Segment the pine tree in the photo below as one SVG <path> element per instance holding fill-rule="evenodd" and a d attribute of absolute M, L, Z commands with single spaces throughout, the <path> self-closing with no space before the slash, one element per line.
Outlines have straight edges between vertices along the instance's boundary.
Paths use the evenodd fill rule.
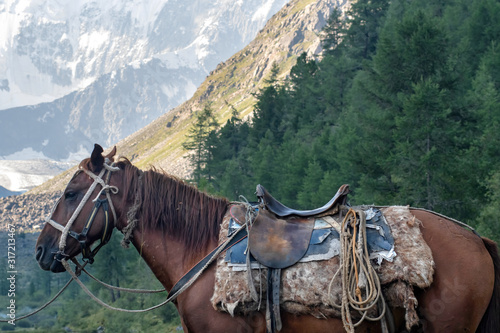
<path fill-rule="evenodd" d="M 233 108 L 232 116 L 220 130 L 216 134 L 211 140 L 212 144 L 207 148 L 211 158 L 206 162 L 205 170 L 210 170 L 211 174 L 210 181 L 210 185 L 213 190 L 222 195 L 237 199 L 242 192 L 246 185 L 249 170 L 246 153 L 246 148 L 248 140 L 249 127 L 248 123 L 242 121 L 238 116 L 237 110 Z"/>
<path fill-rule="evenodd" d="M 213 140 L 215 140 L 215 136 L 214 132 L 218 126 L 218 124 L 211 103 L 207 103 L 202 111 L 195 113 L 196 120 L 189 132 L 186 142 L 183 144 L 183 148 L 192 152 L 193 153 L 189 156 L 190 162 L 193 167 L 193 177 L 195 182 L 199 183 L 203 175 L 208 173 L 210 175 L 209 170 L 203 170 L 207 162 L 211 159 L 209 147 L 213 144 Z"/>
<path fill-rule="evenodd" d="M 284 202 L 290 206 L 294 206 L 298 205 L 297 200 L 297 194 L 301 186 L 310 157 L 310 148 L 309 143 L 310 139 L 305 139 L 303 133 L 298 133 L 290 128 L 285 134 L 282 142 L 280 146 L 276 148 L 276 152 L 274 157 L 276 186 L 271 190 Z"/>
<path fill-rule="evenodd" d="M 500 204 L 500 171 L 496 170 L 487 181 L 488 182 L 486 196 L 488 203 L 481 211 L 480 214 L 474 222 L 477 226 L 477 231 L 484 237 L 488 237 L 500 243 L 500 223 L 498 219 L 498 208 Z"/>
<path fill-rule="evenodd" d="M 282 127 L 285 131 L 290 128 L 295 131 L 304 126 L 309 125 L 315 127 L 322 124 L 324 118 L 323 116 L 324 104 L 322 100 L 322 90 L 320 89 L 321 83 L 317 76 L 318 67 L 316 61 L 308 58 L 306 53 L 302 53 L 298 58 L 296 64 L 292 67 L 288 83 L 289 85 L 287 91 L 279 91 L 285 100 L 284 107 L 287 111 L 283 118 Z"/>
<path fill-rule="evenodd" d="M 359 62 L 355 59 L 351 58 L 343 53 L 338 55 L 326 55 L 318 65 L 319 70 L 316 77 L 320 88 L 318 99 L 322 99 L 324 110 L 324 122 L 331 126 L 337 123 L 339 116 L 346 111 L 348 104 L 348 93 L 352 86 L 352 82 L 356 73 L 359 69 Z"/>
<path fill-rule="evenodd" d="M 282 99 L 284 87 L 279 85 L 276 77 L 278 72 L 277 64 L 273 64 L 270 77 L 266 82 L 267 86 L 259 91 L 256 95 L 257 101 L 255 105 L 254 110 L 251 129 L 249 133 L 249 138 L 250 144 L 257 145 L 260 139 L 266 135 L 267 130 L 272 131 L 275 139 L 280 141 L 284 132 L 281 126 L 284 112 L 283 106 L 284 100 Z"/>
<path fill-rule="evenodd" d="M 340 9 L 336 7 L 332 12 L 329 17 L 327 23 L 322 31 L 322 46 L 326 54 L 338 54 L 337 49 L 344 37 L 347 29 L 348 24 L 345 16 Z"/>
<path fill-rule="evenodd" d="M 374 66 L 377 79 L 391 95 L 403 92 L 408 92 L 412 90 L 412 84 L 424 79 L 440 74 L 446 64 L 447 56 L 447 38 L 437 20 L 429 17 L 422 10 L 415 13 L 409 13 L 404 16 L 403 21 L 384 27 L 374 60 Z"/>
<path fill-rule="evenodd" d="M 373 59 L 373 65 L 357 73 L 350 93 L 351 99 L 350 108 L 341 119 L 341 129 L 338 133 L 338 156 L 337 161 L 344 175 L 354 174 L 358 176 L 351 180 L 356 186 L 356 198 L 380 204 L 392 202 L 423 205 L 429 208 L 434 207 L 440 194 L 445 191 L 439 187 L 444 183 L 437 181 L 448 174 L 445 170 L 449 165 L 443 157 L 454 151 L 455 142 L 448 140 L 449 136 L 453 137 L 456 124 L 450 117 L 451 113 L 448 92 L 440 87 L 447 75 L 447 39 L 437 20 L 429 17 L 421 11 L 404 13 L 402 21 L 388 21 L 381 32 L 376 54 Z M 436 176 L 430 177 L 433 172 Z"/>
<path fill-rule="evenodd" d="M 446 193 L 450 188 L 446 185 L 452 183 L 452 177 L 456 162 L 453 138 L 458 125 L 454 120 L 449 117 L 450 112 L 446 104 L 446 91 L 441 90 L 439 85 L 431 79 L 427 79 L 413 85 L 413 93 L 404 97 L 402 112 L 395 117 L 395 126 L 393 137 L 395 145 L 392 157 L 394 164 L 392 174 L 393 181 L 399 190 L 397 201 L 401 203 L 407 202 L 416 206 L 443 211 L 451 211 L 446 202 Z"/>
<path fill-rule="evenodd" d="M 500 25 L 497 23 L 500 22 L 500 3 L 495 0 L 483 0 L 481 1 L 474 1 L 471 3 L 470 14 L 470 18 L 465 23 L 466 28 L 465 35 L 465 40 L 469 48 L 469 57 L 468 62 L 470 62 L 475 70 L 479 66 L 482 56 L 491 46 L 492 42 L 498 42 L 500 39 Z"/>
<path fill-rule="evenodd" d="M 275 176 L 277 173 L 275 160 L 277 147 L 276 147 L 275 138 L 273 132 L 269 129 L 267 129 L 265 135 L 259 142 L 257 148 L 250 157 L 251 167 L 253 171 L 253 178 L 267 188 L 270 189 L 278 188 L 278 183 Z"/>
<path fill-rule="evenodd" d="M 379 31 L 384 22 L 386 13 L 389 6 L 389 0 L 362 0 L 354 2 L 347 14 L 348 19 L 341 46 L 351 58 L 360 59 L 370 59 L 374 55 L 379 37 Z"/>
<path fill-rule="evenodd" d="M 474 130 L 475 135 L 470 149 L 464 157 L 463 168 L 468 175 L 469 195 L 473 198 L 471 205 L 476 209 L 469 209 L 473 212 L 477 211 L 479 216 L 469 215 L 476 217 L 476 221 L 486 233 L 486 236 L 500 240 L 500 223 L 493 216 L 498 207 L 500 170 L 500 76 L 498 72 L 500 63 L 497 46 L 492 44 L 491 49 L 484 55 L 469 93 L 470 107 L 476 118 Z"/>

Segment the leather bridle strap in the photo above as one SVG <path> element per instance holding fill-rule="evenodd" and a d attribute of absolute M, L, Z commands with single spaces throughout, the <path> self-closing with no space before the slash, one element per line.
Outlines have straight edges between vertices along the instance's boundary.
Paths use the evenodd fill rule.
<path fill-rule="evenodd" d="M 170 291 L 169 290 L 168 299 L 175 299 L 177 296 L 194 283 L 194 282 L 213 261 L 218 257 L 221 252 L 225 251 L 241 241 L 248 236 L 246 229 L 246 225 L 243 225 L 231 236 L 222 244 L 217 247 L 208 254 L 179 279 Z"/>
<path fill-rule="evenodd" d="M 78 241 L 80 245 L 83 259 L 87 259 L 91 265 L 92 264 L 95 256 L 101 247 L 107 243 L 111 237 L 112 233 L 112 229 L 110 226 L 109 210 L 108 197 L 103 199 L 96 199 L 94 202 L 94 206 L 81 233 L 77 233 L 73 231 L 69 230 L 69 235 Z M 87 235 L 91 228 L 98 212 L 102 206 L 105 218 L 104 230 L 99 243 L 97 247 L 92 250 L 90 248 L 86 243 Z"/>

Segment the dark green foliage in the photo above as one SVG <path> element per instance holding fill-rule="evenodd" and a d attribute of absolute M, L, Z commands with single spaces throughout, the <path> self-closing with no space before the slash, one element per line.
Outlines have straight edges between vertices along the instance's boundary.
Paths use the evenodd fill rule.
<path fill-rule="evenodd" d="M 386 12 L 389 5 L 389 0 L 360 0 L 352 4 L 352 8 L 347 12 L 347 23 L 344 35 L 345 40 L 342 44 L 350 58 L 362 60 L 366 59 L 370 59 L 375 52 L 379 36 L 379 30 L 384 21 Z"/>
<path fill-rule="evenodd" d="M 219 126 L 215 116 L 214 112 L 210 103 L 207 103 L 202 111 L 196 112 L 196 119 L 193 127 L 189 130 L 188 139 L 183 145 L 183 148 L 192 152 L 189 158 L 194 170 L 193 174 L 193 178 L 196 183 L 200 183 L 200 179 L 205 175 L 209 180 L 211 177 L 211 169 L 206 165 L 212 158 L 209 148 L 215 144 L 215 129 Z"/>
<path fill-rule="evenodd" d="M 282 201 L 291 206 L 310 208 L 324 204 L 344 182 L 351 185 L 351 202 L 359 204 L 402 204 L 429 208 L 478 226 L 487 235 L 500 240 L 500 224 L 494 216 L 499 203 L 500 145 L 500 48 L 500 6 L 498 1 L 436 1 L 432 0 L 402 1 L 356 1 L 346 16 L 335 10 L 324 30 L 324 55 L 319 61 L 302 54 L 285 82 L 277 82 L 274 75 L 269 79 L 268 86 L 259 92 L 252 122 L 229 121 L 217 134 L 218 141 L 212 148 L 214 159 L 210 164 L 218 166 L 217 176 L 211 179 L 212 187 L 219 193 L 235 199 L 238 194 L 251 194 L 256 184 L 261 183 Z"/>

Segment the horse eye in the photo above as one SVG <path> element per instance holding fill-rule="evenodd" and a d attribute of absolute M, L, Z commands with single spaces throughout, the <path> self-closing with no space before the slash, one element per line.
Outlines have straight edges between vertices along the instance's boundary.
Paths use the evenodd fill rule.
<path fill-rule="evenodd" d="M 65 193 L 65 199 L 69 200 L 74 199 L 76 198 L 77 194 L 77 192 L 69 191 Z"/>

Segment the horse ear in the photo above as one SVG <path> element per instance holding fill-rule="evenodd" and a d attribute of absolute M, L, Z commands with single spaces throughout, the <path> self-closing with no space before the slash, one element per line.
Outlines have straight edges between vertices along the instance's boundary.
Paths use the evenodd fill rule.
<path fill-rule="evenodd" d="M 100 145 L 96 144 L 95 143 L 94 148 L 90 158 L 90 163 L 89 167 L 93 172 L 97 173 L 101 171 L 103 167 L 104 161 L 104 157 L 102 156 L 103 150 L 103 149 Z"/>
<path fill-rule="evenodd" d="M 116 146 L 114 146 L 110 153 L 105 156 L 105 158 L 107 158 L 111 161 L 113 161 L 113 158 L 116 154 L 117 149 Z"/>

